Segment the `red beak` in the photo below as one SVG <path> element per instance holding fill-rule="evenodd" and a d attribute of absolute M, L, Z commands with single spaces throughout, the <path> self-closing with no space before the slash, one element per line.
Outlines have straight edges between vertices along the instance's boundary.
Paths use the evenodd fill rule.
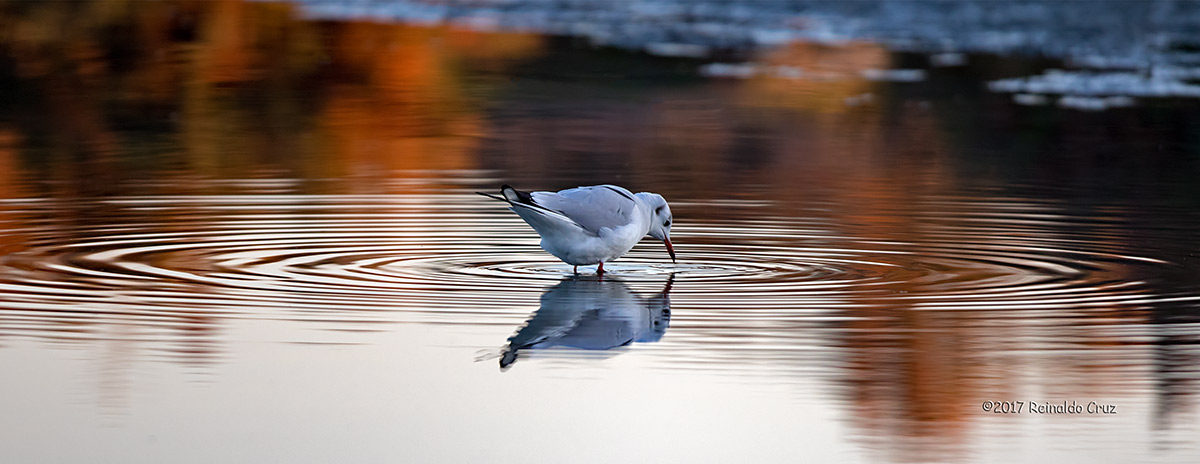
<path fill-rule="evenodd" d="M 676 258 L 675 253 L 673 249 L 673 247 L 669 238 L 668 238 L 664 240 L 665 244 L 668 252 L 672 259 L 673 264 L 674 263 L 676 262 Z"/>

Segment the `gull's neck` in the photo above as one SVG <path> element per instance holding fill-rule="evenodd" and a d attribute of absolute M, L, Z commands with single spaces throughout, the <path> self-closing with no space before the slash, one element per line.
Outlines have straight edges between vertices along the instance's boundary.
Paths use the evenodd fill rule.
<path fill-rule="evenodd" d="M 648 234 L 651 226 L 653 223 L 653 209 L 647 201 L 643 197 L 642 193 L 634 194 L 635 201 L 642 212 L 642 216 L 644 220 L 644 230 L 643 235 Z"/>

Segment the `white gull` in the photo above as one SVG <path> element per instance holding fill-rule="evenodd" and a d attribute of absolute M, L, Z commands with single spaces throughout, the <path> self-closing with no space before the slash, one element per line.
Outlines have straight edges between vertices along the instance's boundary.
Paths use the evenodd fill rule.
<path fill-rule="evenodd" d="M 541 236 L 541 247 L 564 262 L 576 266 L 597 264 L 597 274 L 604 274 L 603 264 L 621 257 L 646 235 L 664 242 L 674 263 L 675 255 L 670 239 L 672 216 L 669 206 L 661 195 L 645 192 L 634 194 L 619 186 L 603 185 L 580 187 L 554 192 L 541 191 L 521 192 L 506 184 L 501 187 L 501 196 L 478 192 L 482 195 L 505 202 Z"/>

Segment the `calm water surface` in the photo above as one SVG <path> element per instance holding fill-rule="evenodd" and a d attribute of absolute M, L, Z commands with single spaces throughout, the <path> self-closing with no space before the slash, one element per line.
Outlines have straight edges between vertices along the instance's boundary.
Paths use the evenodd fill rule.
<path fill-rule="evenodd" d="M 7 462 L 724 462 L 750 459 L 769 462 L 1061 462 L 1196 462 L 1200 457 L 1200 188 L 1200 108 L 1187 102 L 1153 101 L 1102 114 L 1019 106 L 986 90 L 986 80 L 1048 64 L 974 55 L 964 67 L 930 69 L 925 82 L 891 83 L 849 78 L 818 81 L 703 79 L 694 71 L 701 63 L 586 48 L 562 39 L 350 22 L 306 22 L 286 5 L 223 3 L 126 8 L 53 3 L 7 11 L 0 107 L 0 368 L 0 460 Z M 661 193 L 671 201 L 679 263 L 672 265 L 662 245 L 648 239 L 597 279 L 589 266 L 579 275 L 538 248 L 538 238 L 514 213 L 473 193 L 507 183 L 535 190 L 604 182 Z M 833 74 L 928 65 L 923 57 L 889 53 L 868 43 L 839 46 L 795 45 L 754 59 L 767 63 L 822 68 Z M 1030 414 L 1030 403 L 1114 404 L 1113 414 Z M 985 413 L 984 401 L 1024 401 L 1021 414 Z M 112 31 L 142 23 L 134 39 Z M 58 38 L 34 33 L 47 28 L 67 30 Z"/>

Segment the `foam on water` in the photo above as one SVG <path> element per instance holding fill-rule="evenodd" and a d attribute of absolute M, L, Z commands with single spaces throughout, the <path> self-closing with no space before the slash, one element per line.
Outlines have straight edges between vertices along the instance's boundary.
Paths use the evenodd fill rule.
<path fill-rule="evenodd" d="M 469 2 L 296 0 L 311 17 L 323 19 L 364 19 L 424 25 L 445 24 L 485 31 L 503 30 L 583 37 L 595 45 L 620 47 L 662 56 L 704 59 L 732 51 L 744 55 L 796 41 L 837 44 L 853 41 L 875 41 L 896 50 L 929 53 L 931 66 L 959 66 L 966 62 L 963 52 L 1023 56 L 1037 55 L 1065 60 L 1079 69 L 1063 73 L 997 80 L 989 86 L 993 91 L 1011 93 L 1049 93 L 1080 97 L 1108 96 L 1197 98 L 1196 86 L 1190 82 L 1199 71 L 1193 50 L 1200 41 L 1200 10 L 1190 1 L 1026 2 L 960 1 L 867 1 L 843 2 L 809 1 L 731 3 L 723 1 L 648 0 L 549 2 L 514 0 L 499 2 Z M 767 75 L 791 79 L 819 77 L 794 68 L 712 63 L 700 69 L 703 75 L 733 77 Z M 924 80 L 924 70 L 867 70 L 867 79 L 909 82 Z M 1122 106 L 1075 98 L 1062 102 L 1065 107 L 1093 110 Z"/>

